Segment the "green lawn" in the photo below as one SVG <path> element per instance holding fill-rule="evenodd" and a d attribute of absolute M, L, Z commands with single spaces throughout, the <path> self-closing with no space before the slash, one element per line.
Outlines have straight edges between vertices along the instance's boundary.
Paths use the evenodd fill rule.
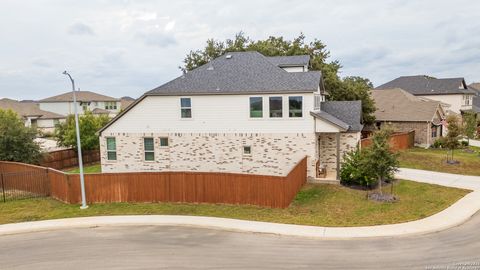
<path fill-rule="evenodd" d="M 84 166 L 84 173 L 101 173 L 101 165 L 99 164 L 92 164 L 94 165 L 90 165 Z M 69 173 L 79 173 L 79 169 L 78 167 L 76 168 L 67 170 L 66 172 Z"/>
<path fill-rule="evenodd" d="M 220 205 L 206 204 L 154 203 L 127 203 L 93 204 L 86 210 L 80 210 L 78 205 L 68 205 L 48 198 L 14 201 L 0 204 L 0 224 L 16 222 L 86 216 L 113 215 L 159 214 L 208 216 L 283 223 L 325 226 L 359 226 L 398 223 L 424 218 L 442 210 L 466 195 L 470 191 L 402 180 L 395 185 L 395 193 L 401 199 L 395 203 L 381 203 L 365 200 L 366 195 L 365 191 L 356 190 L 340 186 L 324 184 L 320 185 L 306 185 L 298 194 L 291 206 L 286 209 L 274 209 L 251 206 Z"/>
<path fill-rule="evenodd" d="M 413 148 L 400 152 L 399 162 L 400 160 L 400 167 L 419 169 L 443 172 L 450 173 L 472 175 L 480 176 L 480 148 L 472 147 L 468 148 L 474 151 L 473 153 L 467 152 L 463 149 L 454 150 L 454 159 L 459 161 L 461 163 L 453 165 L 446 163 L 447 150 L 441 149 L 435 149 Z"/>

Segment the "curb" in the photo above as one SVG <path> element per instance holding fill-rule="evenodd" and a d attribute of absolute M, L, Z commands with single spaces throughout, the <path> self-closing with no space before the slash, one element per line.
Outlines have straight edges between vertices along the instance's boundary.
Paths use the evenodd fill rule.
<path fill-rule="evenodd" d="M 436 232 L 460 225 L 466 221 L 480 209 L 480 191 L 475 191 L 467 195 L 448 208 L 432 216 L 420 220 L 397 224 L 359 227 L 323 227 L 296 225 L 251 221 L 223 218 L 192 216 L 154 215 L 130 216 L 108 216 L 75 218 L 29 222 L 0 225 L 0 236 L 16 234 L 77 228 L 134 226 L 182 226 L 223 230 L 230 231 L 256 233 L 324 239 L 344 239 L 403 236 L 415 235 Z"/>
<path fill-rule="evenodd" d="M 455 227 L 464 223 L 480 210 L 480 177 L 465 176 L 408 169 L 401 169 L 397 177 L 410 180 L 447 186 L 474 190 L 444 210 L 426 218 L 414 221 L 396 224 L 356 227 L 323 227 L 274 223 L 210 217 L 192 216 L 158 215 L 120 216 L 106 216 L 74 218 L 17 223 L 0 225 L 0 236 L 6 235 L 66 229 L 79 228 L 106 227 L 133 226 L 182 226 L 213 229 L 229 231 L 256 233 L 323 239 L 344 239 L 407 236 L 432 233 Z"/>

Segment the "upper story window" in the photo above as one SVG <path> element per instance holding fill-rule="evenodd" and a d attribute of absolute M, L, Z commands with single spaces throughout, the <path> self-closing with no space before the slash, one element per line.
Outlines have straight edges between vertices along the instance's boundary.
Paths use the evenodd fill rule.
<path fill-rule="evenodd" d="M 150 137 L 146 138 L 144 138 L 144 155 L 145 161 L 154 161 L 154 139 Z"/>
<path fill-rule="evenodd" d="M 259 118 L 263 117 L 263 98 L 261 97 L 250 97 L 250 117 L 253 118 Z"/>
<path fill-rule="evenodd" d="M 192 118 L 191 100 L 191 98 L 180 98 L 181 112 L 181 118 Z"/>
<path fill-rule="evenodd" d="M 320 110 L 321 104 L 323 98 L 322 95 L 316 94 L 314 94 L 314 110 Z"/>
<path fill-rule="evenodd" d="M 108 110 L 116 110 L 117 108 L 117 103 L 115 101 L 111 101 L 109 102 L 105 102 L 105 109 Z"/>
<path fill-rule="evenodd" d="M 283 103 L 282 97 L 269 97 L 269 114 L 271 118 L 281 118 L 283 115 L 283 110 L 282 101 Z"/>
<path fill-rule="evenodd" d="M 87 111 L 89 107 L 90 103 L 91 102 L 80 102 L 80 106 L 82 107 L 83 111 Z"/>
<path fill-rule="evenodd" d="M 303 115 L 303 97 L 301 96 L 290 96 L 289 99 L 289 117 L 302 117 Z"/>
<path fill-rule="evenodd" d="M 463 95 L 463 105 L 467 106 L 471 105 L 471 100 L 472 96 L 470 95 Z"/>
<path fill-rule="evenodd" d="M 108 137 L 107 139 L 106 137 L 107 149 L 107 160 L 117 160 L 116 144 L 116 140 L 115 137 Z"/>

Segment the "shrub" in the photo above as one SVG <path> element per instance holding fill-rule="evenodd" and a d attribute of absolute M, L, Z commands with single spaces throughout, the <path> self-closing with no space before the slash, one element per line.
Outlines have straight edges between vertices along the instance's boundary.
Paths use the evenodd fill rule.
<path fill-rule="evenodd" d="M 432 148 L 444 148 L 445 146 L 445 138 L 443 137 L 438 138 L 432 145 Z"/>
<path fill-rule="evenodd" d="M 465 147 L 469 146 L 469 142 L 467 141 L 461 141 L 461 145 Z"/>
<path fill-rule="evenodd" d="M 340 175 L 341 183 L 345 185 L 358 185 L 366 187 L 371 187 L 376 185 L 376 178 L 372 176 L 369 172 L 365 170 L 365 166 L 363 166 L 364 158 L 361 151 L 357 149 L 346 153 L 344 156 L 342 166 L 340 171 Z"/>

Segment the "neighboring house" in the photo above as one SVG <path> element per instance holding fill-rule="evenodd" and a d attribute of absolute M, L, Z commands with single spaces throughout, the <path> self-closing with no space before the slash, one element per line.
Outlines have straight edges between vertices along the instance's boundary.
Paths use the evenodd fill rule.
<path fill-rule="evenodd" d="M 30 127 L 37 127 L 40 131 L 49 133 L 53 132 L 55 128 L 55 124 L 65 121 L 66 116 L 55 113 L 47 111 L 41 110 L 36 103 L 30 102 L 21 102 L 10 99 L 4 98 L 0 100 L 0 109 L 10 109 L 17 113 L 25 122 L 25 126 Z"/>
<path fill-rule="evenodd" d="M 422 75 L 416 76 L 402 76 L 375 88 L 378 89 L 387 89 L 400 88 L 416 96 L 438 101 L 450 105 L 446 112 L 449 113 L 461 114 L 466 111 L 476 110 L 472 105 L 474 96 L 476 95 L 476 91 L 468 88 L 465 82 L 464 78 L 446 78 L 438 79 L 433 77 Z M 477 113 L 480 111 L 474 111 Z"/>
<path fill-rule="evenodd" d="M 433 144 L 439 137 L 443 136 L 445 130 L 444 125 L 445 114 L 440 102 L 431 100 L 425 98 L 417 97 L 401 89 L 397 88 L 396 89 L 380 90 L 372 90 L 371 95 L 374 100 L 377 109 L 375 113 L 376 123 L 375 127 L 378 128 L 387 125 L 391 126 L 395 132 L 404 132 L 415 131 L 415 144 L 421 146 L 427 147 Z"/>
<path fill-rule="evenodd" d="M 226 54 L 167 83 L 144 94 L 100 131 L 102 172 L 149 171 L 208 171 L 273 175 L 286 175 L 303 157 L 308 156 L 308 175 L 312 178 L 322 175 L 325 170 L 328 178 L 335 178 L 343 155 L 346 151 L 356 148 L 360 139 L 361 123 L 361 101 L 339 102 L 325 102 L 324 89 L 321 73 L 317 71 L 308 71 L 308 56 L 282 57 L 266 57 L 257 52 L 236 52 Z"/>
<path fill-rule="evenodd" d="M 120 98 L 121 106 L 121 110 L 124 110 L 133 103 L 134 103 L 135 99 L 127 96 L 125 96 Z"/>
<path fill-rule="evenodd" d="M 78 113 L 81 114 L 88 110 L 96 114 L 107 114 L 111 116 L 114 116 L 118 114 L 120 110 L 120 101 L 119 99 L 103 95 L 88 91 L 77 91 L 76 94 Z M 49 111 L 64 115 L 74 114 L 73 92 L 68 92 L 63 94 L 51 97 L 38 101 L 40 109 Z"/>

